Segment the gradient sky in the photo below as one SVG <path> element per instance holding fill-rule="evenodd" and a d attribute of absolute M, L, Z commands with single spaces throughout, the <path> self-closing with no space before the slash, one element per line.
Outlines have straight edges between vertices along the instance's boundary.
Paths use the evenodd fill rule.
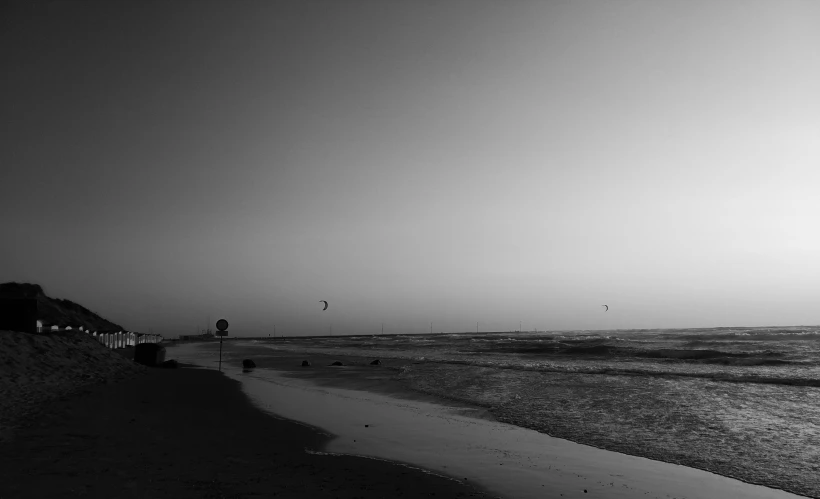
<path fill-rule="evenodd" d="M 0 15 L 0 165 L 2 244 L 0 248 L 0 281 L 36 282 L 52 296 L 72 299 L 127 328 L 175 336 L 227 317 L 235 335 L 311 334 L 351 334 L 391 332 L 454 331 L 532 329 L 652 328 L 819 324 L 820 313 L 820 1 L 612 1 L 286 1 L 282 2 L 6 2 Z"/>

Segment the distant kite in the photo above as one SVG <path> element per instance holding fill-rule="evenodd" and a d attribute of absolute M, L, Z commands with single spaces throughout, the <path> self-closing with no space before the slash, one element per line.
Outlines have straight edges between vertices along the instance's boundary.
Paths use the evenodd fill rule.
<path fill-rule="evenodd" d="M 328 306 L 328 302 L 324 300 L 320 300 L 321 303 L 325 303 L 324 304 L 323 312 L 325 310 L 327 310 Z"/>
<path fill-rule="evenodd" d="M 605 312 L 608 311 L 608 305 L 601 305 L 604 306 L 606 308 L 605 311 Z"/>

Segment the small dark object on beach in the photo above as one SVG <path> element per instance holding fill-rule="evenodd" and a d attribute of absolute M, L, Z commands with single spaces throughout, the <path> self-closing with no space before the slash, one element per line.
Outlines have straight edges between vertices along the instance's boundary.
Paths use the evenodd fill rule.
<path fill-rule="evenodd" d="M 302 367 L 310 367 L 311 365 L 310 361 L 304 360 L 301 364 Z"/>
<path fill-rule="evenodd" d="M 179 367 L 178 362 L 174 359 L 170 359 L 160 364 L 160 367 L 167 368 L 177 368 Z"/>
<path fill-rule="evenodd" d="M 584 493 L 587 493 L 587 489 L 584 489 Z"/>
<path fill-rule="evenodd" d="M 369 427 L 370 426 L 366 424 L 365 427 Z"/>
<path fill-rule="evenodd" d="M 343 366 L 344 364 L 342 362 L 338 361 L 334 361 L 330 366 Z"/>
<path fill-rule="evenodd" d="M 376 359 L 369 364 L 372 365 L 381 365 L 381 363 L 379 359 Z"/>
<path fill-rule="evenodd" d="M 243 368 L 249 369 L 250 368 L 255 368 L 256 366 L 255 362 L 250 359 L 246 359 L 242 361 Z"/>
<path fill-rule="evenodd" d="M 157 366 L 163 363 L 165 359 L 166 349 L 160 345 L 155 343 L 143 343 L 137 345 L 134 350 L 134 361 L 140 364 L 151 366 Z"/>

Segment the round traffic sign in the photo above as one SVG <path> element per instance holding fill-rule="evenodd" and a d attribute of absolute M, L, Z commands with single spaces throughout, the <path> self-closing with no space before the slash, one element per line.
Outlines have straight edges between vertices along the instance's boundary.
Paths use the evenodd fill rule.
<path fill-rule="evenodd" d="M 224 319 L 219 319 L 216 324 L 216 328 L 221 331 L 224 331 L 228 329 L 228 322 Z"/>

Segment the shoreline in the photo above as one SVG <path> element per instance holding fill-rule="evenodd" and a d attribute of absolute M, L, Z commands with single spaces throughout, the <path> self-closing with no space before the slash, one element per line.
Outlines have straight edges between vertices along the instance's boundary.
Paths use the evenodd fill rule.
<path fill-rule="evenodd" d="M 303 391 L 311 389 L 304 383 L 311 384 L 326 392 L 325 397 L 338 408 L 343 406 L 340 402 L 346 398 L 371 399 L 370 402 L 385 407 L 383 396 L 401 400 L 402 404 L 420 407 L 427 403 L 437 404 L 448 410 L 447 418 L 455 420 L 466 412 L 471 417 L 497 423 L 495 429 L 486 426 L 490 432 L 500 429 L 506 431 L 513 429 L 518 438 L 542 442 L 545 448 L 559 446 L 570 457 L 575 456 L 580 474 L 603 479 L 599 472 L 592 471 L 582 461 L 605 463 L 609 466 L 624 467 L 636 477 L 636 481 L 620 484 L 624 487 L 633 487 L 649 492 L 661 492 L 678 493 L 690 486 L 682 480 L 670 490 L 668 480 L 661 475 L 670 474 L 678 476 L 691 475 L 690 480 L 706 481 L 710 484 L 688 491 L 687 497 L 709 497 L 715 494 L 726 497 L 806 497 L 778 489 L 759 485 L 703 470 L 608 450 L 557 438 L 518 426 L 500 424 L 487 409 L 474 406 L 463 401 L 459 402 L 433 395 L 416 392 L 399 381 L 387 379 L 397 372 L 399 364 L 408 364 L 408 360 L 392 362 L 396 359 L 383 359 L 384 365 L 378 367 L 366 365 L 371 360 L 363 357 L 333 356 L 314 354 L 301 355 L 290 352 L 270 352 L 271 357 L 241 349 L 223 355 L 223 371 L 228 358 L 228 365 L 236 364 L 238 359 L 257 356 L 256 362 L 262 370 L 266 368 L 277 370 L 284 376 L 295 381 L 277 382 L 289 386 L 275 388 L 278 398 L 300 397 L 300 403 L 306 404 L 304 396 L 292 391 L 288 394 L 286 388 L 297 388 Z M 391 460 L 408 462 L 426 468 L 452 474 L 453 461 L 449 463 L 450 469 L 430 455 L 386 451 L 383 444 L 381 450 L 371 445 L 369 452 Z M 275 407 L 272 400 L 270 411 L 289 411 L 288 417 L 304 420 L 344 437 L 352 437 L 357 434 L 333 419 L 323 421 L 314 414 L 292 410 L 288 407 Z M 520 456 L 526 456 L 526 460 L 544 460 L 545 453 L 533 449 L 513 446 L 505 451 Z M 637 462 L 656 470 L 655 474 L 649 481 L 648 489 L 643 488 L 642 479 L 634 466 Z M 547 466 L 543 466 L 544 482 L 557 484 L 565 493 L 567 487 L 573 490 L 578 488 L 557 476 L 547 477 Z M 339 449 L 350 453 L 361 452 L 361 439 L 358 447 L 331 442 L 328 450 L 335 453 Z M 252 388 L 256 381 L 250 380 L 251 385 L 246 384 L 245 390 L 254 394 L 256 398 L 265 397 L 264 391 L 271 391 L 270 386 Z M 357 414 L 372 412 L 374 406 L 369 408 L 359 402 L 359 407 L 349 409 L 349 418 L 357 419 Z M 507 497 L 523 497 L 520 489 L 515 496 L 492 486 L 492 479 L 487 479 L 482 485 Z M 358 364 L 339 368 L 327 367 L 331 360 L 351 361 Z M 505 473 L 510 472 L 518 465 L 523 469 L 523 460 L 518 463 L 503 462 Z M 404 415 L 394 414 L 383 423 L 395 426 Z M 300 368 L 298 360 L 302 358 L 309 358 L 314 364 L 312 368 Z M 486 464 L 475 462 L 474 467 L 485 466 L 483 474 L 490 477 L 496 468 L 486 468 Z M 424 440 L 424 431 L 412 437 L 405 436 L 408 442 Z M 463 437 L 468 442 L 483 438 L 479 433 Z M 381 438 L 390 440 L 396 447 L 401 447 L 400 442 L 391 440 L 398 437 L 381 435 Z M 417 420 L 406 420 L 403 426 L 425 424 Z M 430 427 L 429 431 L 447 433 L 447 431 Z M 499 449 L 508 444 L 502 442 L 495 442 Z M 500 476 L 495 476 L 496 484 L 505 479 Z M 235 379 L 239 379 L 240 373 L 241 369 L 236 369 Z M 432 413 L 436 409 L 421 408 Z M 206 349 L 202 349 L 206 356 L 211 353 Z M 611 489 L 607 497 L 614 497 Z M 458 474 L 470 473 L 463 469 Z M 363 391 L 375 396 L 362 395 Z M 326 403 L 318 400 L 313 404 Z M 452 442 L 460 446 L 463 442 Z M 348 390 L 358 391 L 355 395 Z"/>
<path fill-rule="evenodd" d="M 819 497 L 815 446 L 798 446 L 796 438 L 807 438 L 807 444 L 817 437 L 811 425 L 820 413 L 810 401 L 820 393 L 812 386 L 789 386 L 752 383 L 728 384 L 715 380 L 684 377 L 628 376 L 583 372 L 552 372 L 499 368 L 455 362 L 439 362 L 396 356 L 383 360 L 409 367 L 399 376 L 407 389 L 443 399 L 448 403 L 476 404 L 497 420 L 592 447 L 701 470 L 747 483 L 809 497 Z M 308 357 L 327 357 L 327 353 L 341 360 L 346 356 L 344 347 L 336 354 L 327 349 L 315 354 L 311 350 L 298 354 L 289 348 L 285 350 L 268 350 L 273 355 L 304 355 Z M 774 446 L 775 436 L 795 442 L 787 446 Z"/>
<path fill-rule="evenodd" d="M 0 444 L 0 464 L 8 477 L 0 482 L 0 497 L 31 498 L 60 497 L 170 497 L 179 498 L 220 497 L 304 497 L 308 496 L 356 498 L 439 496 L 490 498 L 484 489 L 396 464 L 351 456 L 329 456 L 305 451 L 324 447 L 328 437 L 298 423 L 270 416 L 253 405 L 238 383 L 213 370 L 183 367 L 176 369 L 149 369 L 146 375 L 109 385 L 96 386 L 47 406 L 40 417 L 20 428 L 12 441 Z"/>

